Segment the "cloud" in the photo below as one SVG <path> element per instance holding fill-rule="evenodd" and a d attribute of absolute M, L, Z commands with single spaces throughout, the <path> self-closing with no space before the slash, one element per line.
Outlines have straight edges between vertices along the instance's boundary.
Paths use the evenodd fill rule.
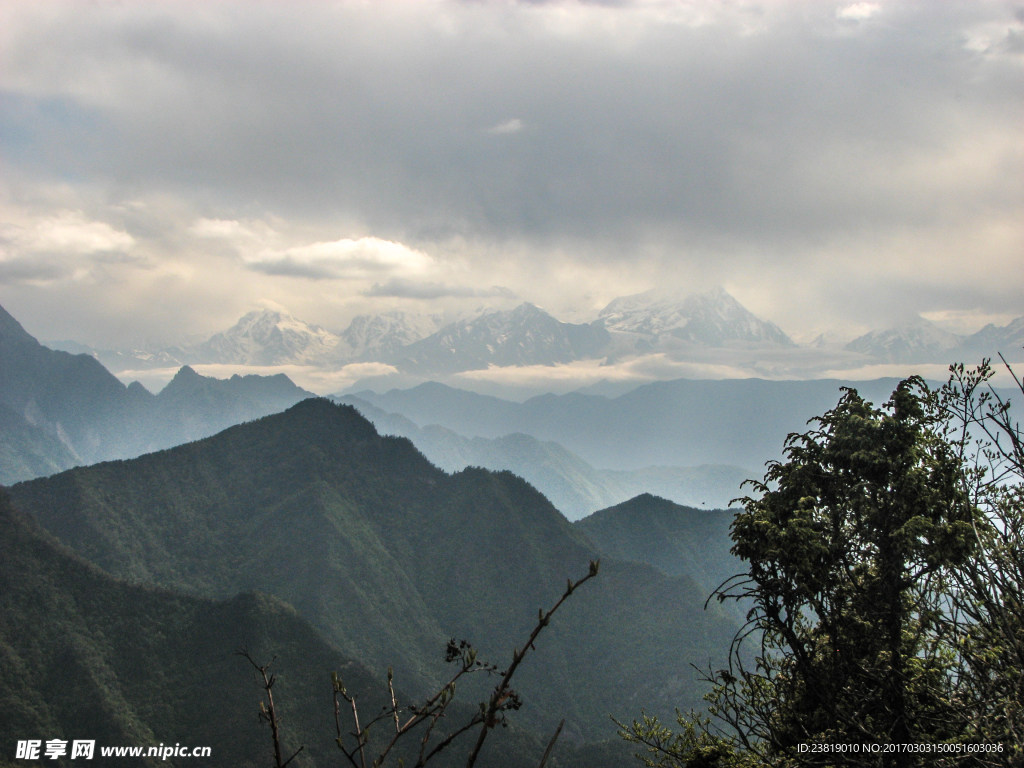
<path fill-rule="evenodd" d="M 369 289 L 363 292 L 363 296 L 374 297 L 394 297 L 424 299 L 436 299 L 445 297 L 464 298 L 493 298 L 516 299 L 516 294 L 508 288 L 493 285 L 490 289 L 477 289 L 465 286 L 450 286 L 442 283 L 432 282 L 420 282 L 399 278 L 393 278 L 382 284 L 376 283 Z"/>
<path fill-rule="evenodd" d="M 89 220 L 79 211 L 65 211 L 56 215 L 34 218 L 29 222 L 20 226 L 8 225 L 1 230 L 3 243 L 12 250 L 24 253 L 56 253 L 70 255 L 125 252 L 135 244 L 135 240 L 130 234 L 116 229 L 106 222 Z"/>
<path fill-rule="evenodd" d="M 53 281 L 70 275 L 73 271 L 65 265 L 37 260 L 21 259 L 0 259 L 0 284 L 15 284 L 25 282 L 43 283 Z"/>
<path fill-rule="evenodd" d="M 265 295 L 320 323 L 417 298 L 443 309 L 494 283 L 555 311 L 572 308 L 580 320 L 612 297 L 649 287 L 724 283 L 755 311 L 789 330 L 886 323 L 894 306 L 917 312 L 970 311 L 1020 315 L 1024 284 L 1018 258 L 1024 247 L 1024 157 L 1018 108 L 1023 26 L 1017 3 L 777 2 L 483 3 L 325 4 L 172 3 L 0 3 L 0 154 L 5 158 L 0 203 L 21 205 L 59 225 L 7 250 L 7 277 L 66 275 L 92 268 L 111 284 L 103 301 L 146 314 L 151 328 L 170 328 L 176 311 L 192 332 Z M 46 317 L 70 317 L 68 306 L 78 307 L 71 330 L 130 325 L 111 316 L 102 323 L 94 284 L 0 297 Z M 92 262 L 106 248 L 144 255 L 160 268 L 151 273 Z M 353 233 L 368 233 L 400 250 L 395 260 L 368 244 L 360 255 Z"/>
<path fill-rule="evenodd" d="M 702 362 L 675 361 L 661 354 L 640 357 L 625 363 L 606 364 L 597 360 L 579 361 L 567 364 L 499 367 L 492 366 L 487 369 L 462 372 L 450 377 L 452 385 L 473 390 L 483 384 L 512 388 L 537 393 L 546 391 L 564 393 L 605 380 L 610 382 L 643 384 L 658 380 L 668 380 L 678 378 L 712 379 L 748 378 L 759 374 L 732 365 Z"/>
<path fill-rule="evenodd" d="M 517 118 L 514 118 L 487 129 L 487 133 L 498 135 L 519 133 L 524 127 L 523 121 Z"/>
<path fill-rule="evenodd" d="M 137 243 L 133 236 L 105 222 L 91 219 L 81 212 L 64 210 L 48 215 L 41 215 L 11 208 L 8 212 L 9 221 L 0 225 L 0 285 L 28 284 L 45 285 L 70 278 L 80 280 L 109 267 L 144 264 L 145 260 L 132 252 Z"/>
<path fill-rule="evenodd" d="M 212 219 L 199 218 L 188 229 L 189 233 L 199 238 L 216 239 L 232 239 L 242 236 L 248 237 L 252 235 L 251 231 L 236 220 Z"/>
<path fill-rule="evenodd" d="M 865 2 L 860 2 L 840 8 L 835 12 L 838 19 L 858 21 L 869 19 L 880 11 L 880 7 L 877 3 Z"/>
<path fill-rule="evenodd" d="M 348 239 L 297 246 L 281 250 L 265 250 L 243 257 L 248 269 L 270 275 L 300 277 L 317 280 L 326 279 L 357 279 L 395 272 L 417 274 L 428 271 L 435 263 L 427 254 L 399 243 L 372 237 L 364 237 L 356 240 Z"/>

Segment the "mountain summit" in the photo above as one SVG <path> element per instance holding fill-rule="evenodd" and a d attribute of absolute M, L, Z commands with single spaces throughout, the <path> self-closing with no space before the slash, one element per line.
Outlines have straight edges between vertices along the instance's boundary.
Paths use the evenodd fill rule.
<path fill-rule="evenodd" d="M 943 330 L 921 317 L 917 317 L 910 322 L 901 326 L 881 331 L 872 331 L 849 342 L 845 347 L 846 351 L 858 352 L 886 362 L 909 363 L 924 362 L 942 358 L 951 351 L 958 348 L 963 341 L 962 337 Z"/>
<path fill-rule="evenodd" d="M 308 324 L 286 313 L 265 309 L 247 313 L 231 328 L 214 336 L 191 350 L 189 357 L 196 362 L 253 365 L 306 364 L 323 364 L 335 359 L 343 347 L 340 337 L 319 326 Z"/>
<path fill-rule="evenodd" d="M 598 315 L 608 330 L 638 334 L 656 338 L 667 335 L 692 343 L 712 347 L 723 346 L 730 342 L 743 342 L 793 348 L 794 343 L 775 323 L 761 320 L 751 313 L 721 286 L 705 293 L 688 295 L 680 293 L 664 294 L 654 289 L 638 294 L 614 299 Z"/>
<path fill-rule="evenodd" d="M 989 324 L 970 336 L 961 336 L 944 330 L 918 315 L 908 323 L 890 329 L 870 332 L 855 339 L 845 346 L 845 350 L 863 354 L 880 361 L 895 363 L 923 363 L 927 362 L 948 364 L 957 360 L 978 361 L 984 357 L 994 358 L 1001 353 L 1012 362 L 1023 360 L 1022 351 L 1024 344 L 1024 317 L 1020 317 L 1002 327 Z"/>
<path fill-rule="evenodd" d="M 394 359 L 396 365 L 408 371 L 431 373 L 451 373 L 497 366 L 554 365 L 582 359 L 599 357 L 609 341 L 608 332 L 598 324 L 574 324 L 561 322 L 539 307 L 530 303 L 524 303 L 509 311 L 489 311 L 476 318 L 450 324 L 432 335 L 401 349 Z"/>
<path fill-rule="evenodd" d="M 347 353 L 354 359 L 373 360 L 395 354 L 400 349 L 429 336 L 445 325 L 441 315 L 427 315 L 394 311 L 376 315 L 360 315 L 354 318 L 341 336 L 347 345 Z"/>

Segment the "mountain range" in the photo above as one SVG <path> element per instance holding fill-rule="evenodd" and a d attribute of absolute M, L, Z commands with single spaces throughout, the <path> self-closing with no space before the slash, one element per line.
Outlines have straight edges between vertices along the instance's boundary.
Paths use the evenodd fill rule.
<path fill-rule="evenodd" d="M 677 503 L 707 509 L 727 507 L 732 499 L 742 495 L 742 482 L 760 473 L 729 465 L 704 465 L 692 467 L 652 466 L 634 470 L 598 470 L 558 443 L 540 440 L 527 434 L 515 433 L 491 439 L 480 437 L 468 438 L 437 424 L 429 424 L 421 428 L 401 414 L 388 413 L 355 396 L 345 395 L 333 399 L 352 405 L 383 434 L 406 437 L 436 466 L 452 473 L 474 466 L 497 471 L 508 470 L 523 478 L 540 491 L 570 520 L 577 520 L 597 510 L 612 506 L 643 493 L 655 494 Z"/>
<path fill-rule="evenodd" d="M 859 353 L 881 362 L 898 363 L 949 363 L 960 361 L 976 364 L 983 358 L 997 359 L 1001 352 L 1008 361 L 1017 362 L 1024 360 L 1024 317 L 1020 317 L 1001 327 L 990 323 L 974 334 L 958 335 L 949 332 L 918 316 L 909 323 L 882 331 L 872 331 L 853 340 L 845 346 L 846 350 Z"/>
<path fill-rule="evenodd" d="M 437 424 L 464 436 L 497 439 L 517 432 L 560 444 L 593 467 L 635 471 L 654 466 L 725 465 L 757 469 L 770 459 L 780 459 L 786 434 L 807 431 L 807 420 L 836 406 L 844 385 L 856 387 L 866 398 L 879 405 L 886 403 L 899 380 L 894 378 L 848 383 L 836 380 L 774 381 L 760 379 L 704 380 L 681 379 L 647 384 L 614 398 L 575 392 L 562 395 L 546 394 L 520 403 L 428 382 L 406 390 L 391 390 L 381 395 L 366 389 L 355 396 L 384 411 L 402 414 L 418 425 Z"/>
<path fill-rule="evenodd" d="M 485 658 L 501 658 L 528 633 L 537 608 L 555 602 L 566 579 L 586 574 L 587 562 L 602 556 L 601 548 L 575 528 L 536 490 L 510 473 L 471 469 L 450 476 L 429 464 L 406 439 L 382 437 L 350 407 L 310 398 L 282 413 L 233 427 L 210 438 L 127 461 L 103 463 L 16 485 L 9 490 L 14 503 L 78 553 L 114 575 L 216 600 L 256 589 L 287 601 L 341 652 L 378 671 L 391 664 L 413 696 L 438 682 L 437 652 L 451 636 L 470 638 Z M 700 702 L 689 662 L 705 663 L 727 645 L 735 626 L 724 611 L 702 609 L 707 590 L 689 574 L 670 577 L 646 564 L 604 557 L 599 578 L 567 603 L 517 685 L 524 697 L 523 724 L 546 730 L 563 715 L 575 741 L 609 738 L 608 715 L 635 717 L 637 705 L 664 713 Z"/>
<path fill-rule="evenodd" d="M 323 368 L 339 367 L 349 362 L 378 360 L 389 356 L 399 349 L 432 334 L 447 323 L 448 317 L 440 314 L 416 314 L 397 311 L 355 317 L 345 331 L 338 334 L 320 326 L 308 323 L 280 310 L 263 309 L 248 312 L 231 327 L 199 343 L 160 349 L 154 351 L 97 349 L 72 341 L 47 342 L 52 348 L 74 354 L 90 354 L 115 373 L 208 364 L 265 366 L 284 365 L 306 365 Z"/>
<path fill-rule="evenodd" d="M 485 758 L 495 768 L 534 767 L 555 724 L 565 716 L 566 728 L 550 768 L 613 768 L 630 758 L 607 718 L 633 719 L 641 710 L 669 717 L 675 707 L 700 706 L 702 690 L 692 668 L 722 662 L 745 607 L 704 603 L 712 590 L 743 567 L 729 552 L 731 512 L 694 508 L 718 494 L 740 495 L 738 484 L 766 460 L 780 457 L 784 436 L 836 404 L 843 381 L 681 380 L 648 384 L 615 396 L 578 392 L 514 402 L 429 383 L 410 389 L 339 397 L 350 405 L 313 397 L 282 375 L 208 379 L 185 364 L 159 394 L 121 383 L 92 356 L 47 349 L 0 308 L 0 484 L 16 483 L 0 499 L 0 707 L 0 765 L 22 738 L 96 738 L 112 745 L 185 741 L 216 746 L 214 765 L 256 767 L 269 761 L 269 738 L 253 716 L 258 698 L 249 669 L 231 652 L 244 645 L 266 661 L 276 654 L 289 745 L 306 744 L 296 767 L 337 763 L 327 674 L 340 669 L 368 713 L 383 703 L 383 670 L 393 666 L 403 702 L 432 690 L 447 672 L 441 657 L 450 637 L 464 637 L 501 664 L 532 628 L 538 607 L 551 605 L 592 560 L 601 559 L 600 576 L 568 600 L 516 677 L 525 705 Z M 208 353 L 247 361 L 321 360 L 343 347 L 422 371 L 566 362 L 617 345 L 788 345 L 723 292 L 689 304 L 686 316 L 654 295 L 625 297 L 593 325 L 561 323 L 533 304 L 463 319 L 432 332 L 413 317 L 369 318 L 348 337 L 261 312 L 205 344 Z M 896 378 L 855 384 L 874 403 L 886 402 Z M 469 683 L 452 715 L 465 714 L 486 691 L 486 683 Z M 1014 323 L 982 333 L 977 345 L 1014 337 Z M 924 329 L 917 346 L 948 342 Z"/>
<path fill-rule="evenodd" d="M 606 305 L 592 323 L 566 323 L 528 302 L 510 310 L 482 309 L 463 317 L 395 311 L 355 317 L 344 331 L 334 332 L 298 319 L 282 311 L 266 309 L 247 313 L 236 324 L 201 343 L 149 351 L 93 349 L 73 341 L 50 343 L 55 349 L 90 354 L 115 373 L 208 364 L 258 366 L 295 365 L 334 370 L 354 362 L 382 362 L 393 366 L 404 375 L 425 379 L 496 367 L 554 365 L 590 360 L 613 363 L 659 353 L 674 359 L 705 359 L 719 349 L 737 354 L 778 354 L 798 347 L 775 323 L 757 318 L 721 287 L 702 293 L 667 293 L 656 290 L 616 298 Z M 823 334 L 807 347 L 832 356 L 826 367 L 835 368 L 839 354 L 844 366 L 871 363 L 974 363 L 1002 352 L 1010 361 L 1024 360 L 1024 316 L 1001 328 L 991 324 L 969 336 L 954 335 L 919 317 L 896 328 L 869 332 L 842 346 L 826 343 Z"/>
<path fill-rule="evenodd" d="M 45 349 L 7 314 L 0 335 L 4 427 L 0 451 L 19 447 L 25 473 L 39 476 L 125 448 L 144 450 L 147 425 L 164 424 L 161 439 L 188 443 L 130 460 L 94 464 L 12 487 L 18 505 L 46 523 L 49 533 L 3 519 L 0 549 L 59 552 L 51 564 L 4 554 L 0 638 L 6 645 L 0 669 L 8 681 L 3 743 L 26 736 L 95 736 L 116 745 L 199 738 L 229 757 L 215 765 L 260 765 L 267 734 L 236 724 L 255 710 L 247 672 L 231 654 L 235 641 L 269 657 L 283 651 L 281 691 L 293 741 L 308 744 L 297 765 L 321 765 L 330 750 L 329 703 L 311 693 L 328 669 L 348 670 L 371 704 L 383 685 L 359 664 L 393 665 L 409 696 L 420 694 L 440 679 L 439 655 L 449 635 L 469 635 L 492 658 L 500 659 L 524 635 L 537 604 L 551 604 L 570 565 L 605 557 L 596 597 L 564 608 L 566 623 L 551 627 L 551 657 L 523 675 L 523 726 L 509 733 L 488 765 L 534 766 L 544 743 L 530 728 L 549 732 L 556 715 L 570 715 L 557 767 L 618 766 L 630 752 L 606 728 L 608 712 L 629 718 L 638 702 L 667 714 L 675 704 L 696 702 L 699 692 L 683 659 L 713 658 L 731 635 L 734 618 L 728 611 L 702 612 L 706 580 L 696 573 L 665 575 L 641 560 L 617 559 L 572 527 L 544 497 L 514 475 L 474 469 L 448 475 L 430 466 L 407 441 L 381 438 L 356 413 L 311 398 L 283 376 L 210 379 L 185 366 L 159 395 L 119 383 L 92 358 Z M 58 666 L 80 672 L 86 683 L 61 692 L 51 680 Z M 298 399 L 300 408 L 249 422 L 253 406 L 279 411 Z M 220 422 L 247 422 L 194 443 Z M 646 639 L 665 636 L 672 642 L 636 653 Z M 166 659 L 157 675 L 147 674 L 152 658 Z M 49 537 L 55 532 L 76 551 L 73 555 Z M 603 671 L 600 680 L 585 679 L 583 669 Z M 516 584 L 514 605 L 504 596 L 509 584 Z M 450 596 L 452 576 L 462 596 Z M 61 644 L 71 631 L 73 649 Z"/>
<path fill-rule="evenodd" d="M 795 346 L 775 324 L 758 319 L 722 288 L 702 294 L 663 294 L 653 291 L 612 300 L 592 323 L 565 323 L 530 302 L 509 310 L 480 309 L 468 316 L 455 318 L 439 314 L 419 314 L 396 311 L 355 317 L 344 331 L 336 333 L 298 319 L 282 311 L 266 309 L 247 313 L 233 326 L 201 343 L 143 352 L 92 349 L 74 341 L 55 342 L 54 347 L 71 352 L 92 354 L 114 372 L 205 364 L 250 365 L 309 365 L 322 368 L 339 367 L 350 362 L 385 362 L 414 374 L 441 375 L 496 366 L 550 365 L 623 354 L 624 349 L 635 354 L 680 344 L 714 347 L 742 344 L 771 348 Z"/>
<path fill-rule="evenodd" d="M 286 376 L 235 375 L 224 380 L 201 376 L 185 365 L 157 396 L 135 383 L 126 387 L 91 357 L 50 350 L 41 345 L 5 312 L 0 330 L 0 384 L 0 485 L 49 475 L 77 465 L 118 458 L 128 458 L 205 437 L 234 424 L 283 410 L 312 394 L 295 386 Z M 737 495 L 740 482 L 754 473 L 735 467 L 649 467 L 638 470 L 597 470 L 560 445 L 523 434 L 499 435 L 497 439 L 467 438 L 433 423 L 422 429 L 401 415 L 385 412 L 358 398 L 344 397 L 386 433 L 409 437 L 436 465 L 452 473 L 473 466 L 515 471 L 543 492 L 572 520 L 646 491 L 683 503 L 707 507 L 724 506 Z"/>
<path fill-rule="evenodd" d="M 0 484 L 7 484 L 78 465 L 135 456 L 211 435 L 233 424 L 277 412 L 311 395 L 280 374 L 274 376 L 236 375 L 225 381 L 201 376 L 185 366 L 157 396 L 136 383 L 126 386 L 89 355 L 50 350 L 26 332 L 11 315 L 0 307 L 0 425 Z"/>
<path fill-rule="evenodd" d="M 885 403 L 897 379 L 862 381 L 679 380 L 642 385 L 614 398 L 580 392 L 539 396 L 521 403 L 475 394 L 436 383 L 380 394 L 367 390 L 338 399 L 355 405 L 386 433 L 407 436 L 436 464 L 450 473 L 471 466 L 512 470 L 542 490 L 571 520 L 645 492 L 697 507 L 721 507 L 740 494 L 741 480 L 758 475 L 765 460 L 780 458 L 784 435 L 804 429 L 806 420 L 834 406 L 842 385 L 854 386 L 876 403 Z M 49 350 L 38 343 L 8 313 L 0 311 L 0 469 L 0 483 L 10 483 L 108 459 L 127 458 L 208 436 L 233 424 L 278 412 L 311 395 L 284 376 L 236 376 L 223 380 L 201 376 L 185 365 L 157 396 L 135 383 L 126 387 L 92 357 Z M 507 320 L 521 310 L 506 313 L 490 313 L 458 326 L 468 332 Z M 548 352 L 571 347 L 575 340 L 567 333 L 542 339 L 560 339 Z M 552 319 L 526 304 L 521 311 L 543 325 Z M 505 348 L 511 355 L 522 349 L 513 334 Z"/>

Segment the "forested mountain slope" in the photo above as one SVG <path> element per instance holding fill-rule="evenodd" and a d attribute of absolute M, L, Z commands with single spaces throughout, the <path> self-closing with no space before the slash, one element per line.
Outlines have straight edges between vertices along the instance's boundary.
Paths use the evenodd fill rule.
<path fill-rule="evenodd" d="M 367 703 L 380 699 L 381 685 L 361 666 L 331 648 L 292 608 L 266 595 L 242 594 L 223 602 L 177 594 L 164 589 L 124 583 L 70 552 L 12 506 L 6 495 L 0 492 L 0 680 L 0 748 L 3 758 L 13 758 L 17 739 L 85 739 L 97 741 L 96 764 L 103 765 L 98 746 L 155 746 L 161 743 L 212 747 L 212 756 L 204 765 L 243 768 L 268 765 L 271 741 L 255 718 L 260 692 L 253 686 L 252 671 L 233 651 L 243 647 L 267 662 L 277 653 L 280 680 L 275 692 L 288 722 L 287 743 L 309 745 L 298 766 L 312 766 L 330 750 L 333 724 L 328 680 L 331 669 L 343 673 L 354 691 L 367 695 Z M 140 758 L 133 764 L 169 767 L 193 762 Z M 65 757 L 47 764 L 75 765 Z"/>
<path fill-rule="evenodd" d="M 14 486 L 11 492 L 17 503 L 77 551 L 116 574 L 216 598 L 255 588 L 288 600 L 344 652 L 379 670 L 390 664 L 414 692 L 438 682 L 433 660 L 449 636 L 466 637 L 480 647 L 481 656 L 501 660 L 528 634 L 539 608 L 554 603 L 569 577 L 579 577 L 599 552 L 541 494 L 512 474 L 470 470 L 450 476 L 429 464 L 406 439 L 382 438 L 353 408 L 309 399 L 280 414 L 226 430 L 214 437 L 129 461 L 101 464 Z M 607 559 L 598 578 L 574 595 L 542 637 L 543 649 L 523 668 L 519 688 L 525 697 L 524 722 L 544 730 L 565 715 L 569 737 L 604 738 L 610 735 L 608 714 L 630 717 L 638 704 L 662 711 L 699 702 L 690 662 L 702 665 L 723 653 L 735 627 L 718 608 L 703 611 L 704 591 L 691 577 L 670 578 L 645 565 Z"/>
<path fill-rule="evenodd" d="M 724 581 L 742 570 L 742 562 L 730 553 L 732 543 L 729 532 L 735 512 L 726 510 L 703 510 L 682 506 L 650 494 L 643 494 L 622 503 L 596 512 L 574 523 L 575 527 L 586 534 L 607 556 L 650 564 L 670 576 L 692 575 L 708 594 Z"/>

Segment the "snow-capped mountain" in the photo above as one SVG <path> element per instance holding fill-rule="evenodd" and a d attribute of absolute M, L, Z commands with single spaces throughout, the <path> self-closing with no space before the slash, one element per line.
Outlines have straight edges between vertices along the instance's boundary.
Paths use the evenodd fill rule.
<path fill-rule="evenodd" d="M 361 315 L 354 318 L 341 337 L 346 346 L 347 355 L 353 358 L 365 360 L 375 360 L 390 357 L 400 349 L 429 336 L 436 332 L 446 324 L 444 316 L 437 314 L 417 314 L 395 311 L 376 315 Z"/>
<path fill-rule="evenodd" d="M 898 363 L 951 362 L 954 350 L 958 350 L 964 341 L 963 337 L 943 330 L 921 317 L 918 317 L 910 323 L 886 330 L 870 332 L 851 341 L 844 347 L 848 351 L 861 353 L 880 361 Z"/>
<path fill-rule="evenodd" d="M 252 365 L 277 365 L 286 364 L 323 365 L 333 363 L 346 356 L 347 348 L 340 337 L 321 327 L 303 322 L 286 313 L 265 309 L 247 313 L 231 328 L 188 350 L 189 362 Z"/>
<path fill-rule="evenodd" d="M 715 347 L 731 342 L 744 342 L 785 347 L 795 346 L 792 340 L 774 323 L 761 320 L 751 313 L 723 288 L 719 287 L 706 293 L 686 295 L 681 293 L 663 294 L 654 289 L 643 293 L 614 299 L 598 314 L 607 329 L 620 332 L 638 334 L 655 338 L 666 335 L 696 344 Z"/>
<path fill-rule="evenodd" d="M 882 331 L 873 331 L 855 339 L 845 346 L 846 350 L 861 353 L 880 361 L 904 363 L 941 363 L 964 362 L 970 365 L 979 363 L 982 357 L 995 358 L 1000 352 L 1011 362 L 1024 361 L 1024 317 L 1017 318 L 1002 328 L 991 323 L 972 335 L 963 336 L 944 331 L 923 318 L 919 317 L 907 324 Z"/>
<path fill-rule="evenodd" d="M 452 373 L 460 371 L 483 369 L 492 366 L 553 365 L 583 359 L 599 357 L 609 341 L 608 333 L 599 323 L 579 325 L 561 322 L 540 308 L 525 302 L 511 311 L 489 311 L 478 317 L 450 324 L 428 337 L 400 350 L 391 360 L 400 368 L 411 372 L 430 373 Z"/>
<path fill-rule="evenodd" d="M 1024 317 L 1019 317 L 1005 326 L 1001 327 L 989 324 L 965 339 L 963 343 L 964 350 L 973 356 L 972 362 L 978 362 L 981 357 L 996 358 L 1000 352 L 1008 361 L 1017 362 L 1024 360 Z"/>

